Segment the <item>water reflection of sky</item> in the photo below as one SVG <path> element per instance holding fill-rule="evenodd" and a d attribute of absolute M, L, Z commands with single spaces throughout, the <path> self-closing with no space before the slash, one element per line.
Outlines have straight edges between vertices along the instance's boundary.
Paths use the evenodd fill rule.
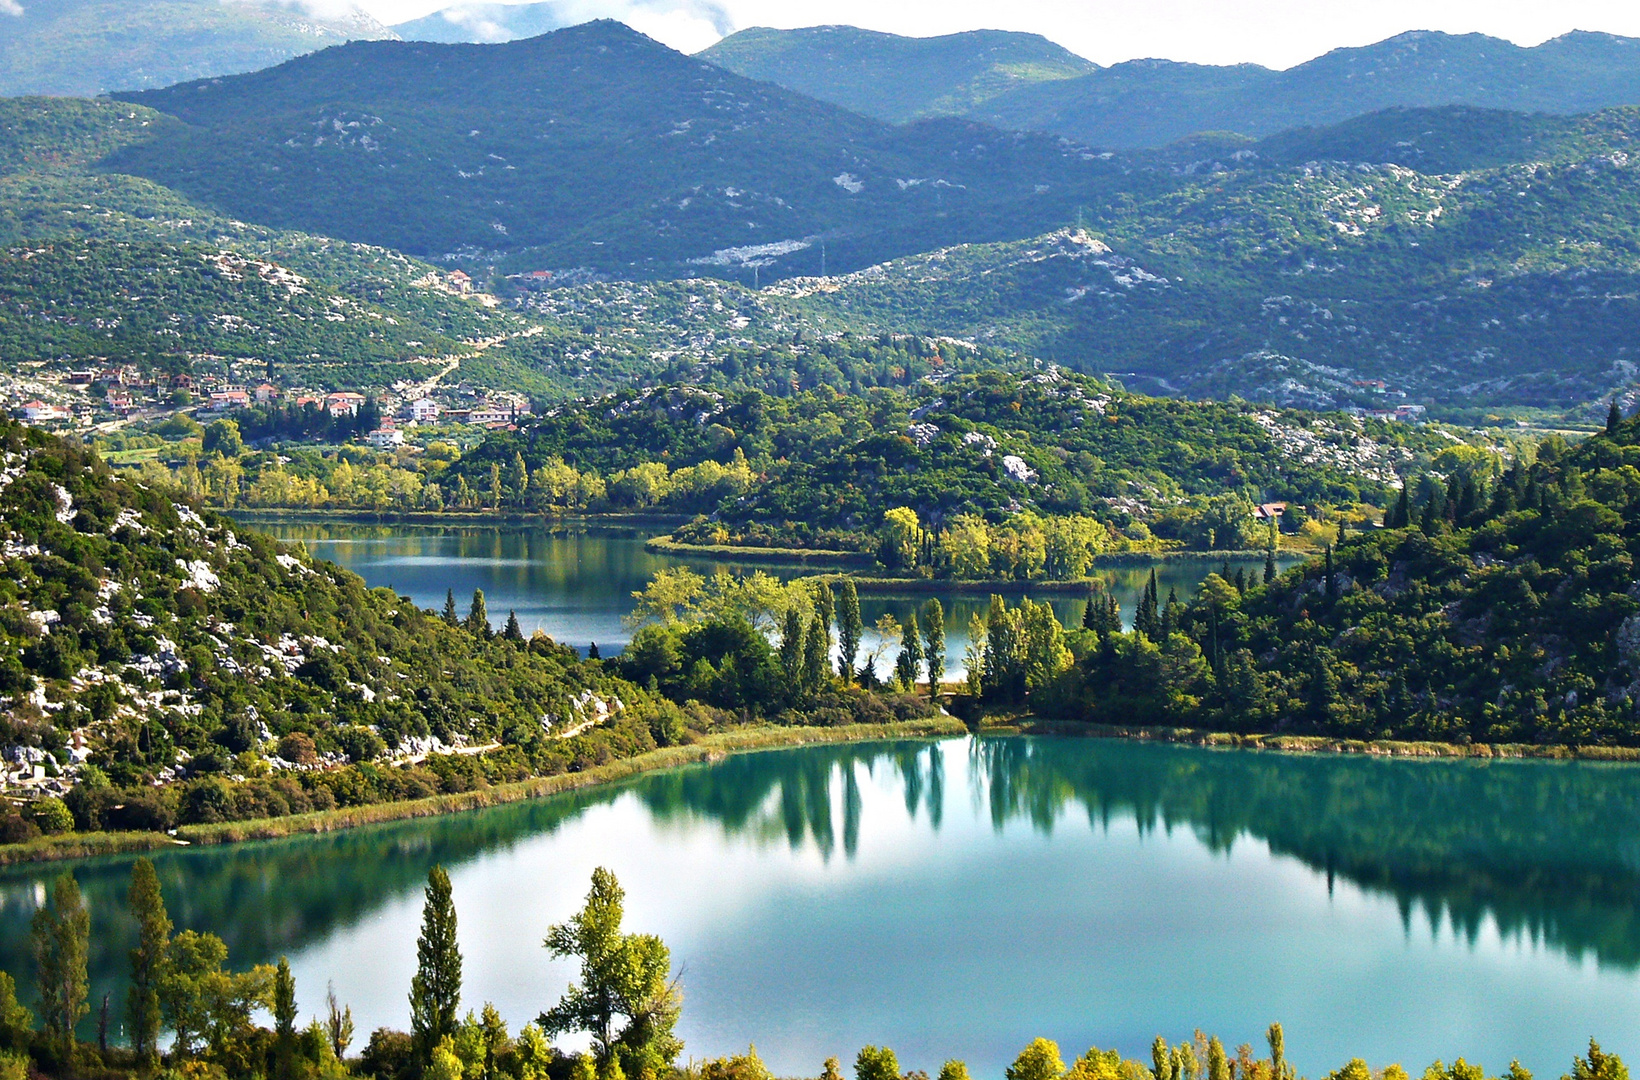
<path fill-rule="evenodd" d="M 1254 1044 L 1272 1019 L 1284 1022 L 1294 1063 L 1314 1077 L 1359 1053 L 1377 1067 L 1398 1060 L 1413 1070 L 1462 1054 L 1499 1074 L 1515 1056 L 1541 1075 L 1560 1075 L 1591 1033 L 1620 1054 L 1640 1054 L 1636 867 L 1624 839 L 1640 826 L 1640 770 L 1567 763 L 1394 762 L 1198 750 L 1097 741 L 996 739 L 774 751 L 639 779 L 618 788 L 330 836 L 166 854 L 159 869 L 179 925 L 223 932 L 238 964 L 290 954 L 305 1013 L 317 1010 L 328 980 L 353 1008 L 361 1030 L 405 1023 L 423 876 L 434 860 L 452 867 L 469 1007 L 492 1000 L 515 1027 L 554 1001 L 574 972 L 538 947 L 547 927 L 577 908 L 593 866 L 610 866 L 628 891 L 628 926 L 661 934 L 682 971 L 688 1053 L 698 1058 L 756 1045 L 779 1075 L 814 1075 L 827 1054 L 847 1059 L 865 1042 L 894 1046 L 906 1067 L 934 1071 L 947 1056 L 963 1057 L 989 1080 L 1035 1035 L 1053 1036 L 1069 1054 L 1097 1044 L 1143 1058 L 1155 1033 L 1180 1041 L 1197 1027 Z M 48 867 L 0 873 L 0 922 L 7 969 L 22 971 L 26 919 Z M 120 902 L 128 864 L 108 859 L 77 870 L 100 920 Z M 119 928 L 99 920 L 93 955 L 99 992 L 125 970 Z"/>
<path fill-rule="evenodd" d="M 270 525 L 259 521 L 256 526 L 284 538 L 301 540 L 316 557 L 332 560 L 361 575 L 372 585 L 392 587 L 424 607 L 442 607 L 447 589 L 453 592 L 464 615 L 474 589 L 483 589 L 492 621 L 499 627 L 514 610 L 527 634 L 536 629 L 583 650 L 593 641 L 606 651 L 620 649 L 630 639 L 631 629 L 622 623 L 632 608 L 632 592 L 642 589 L 660 568 L 685 564 L 707 574 L 725 564 L 686 560 L 649 553 L 642 546 L 648 532 L 626 528 L 535 527 L 471 528 L 329 524 Z M 970 617 L 985 610 L 987 597 L 938 593 L 946 612 L 948 678 L 962 678 Z M 1217 563 L 1175 562 L 1157 566 L 1160 593 L 1165 600 L 1170 588 L 1187 598 Z M 1101 574 L 1120 602 L 1125 620 L 1131 620 L 1150 569 L 1121 567 Z M 894 597 L 862 596 L 862 615 L 869 628 L 885 613 L 903 622 L 926 603 L 928 595 Z M 883 645 L 877 669 L 887 676 L 898 649 L 898 638 L 885 642 L 868 629 L 864 646 L 868 653 Z M 1048 599 L 1066 626 L 1080 623 L 1085 600 L 1052 596 Z M 1231 563 L 1232 568 L 1260 574 L 1263 563 Z M 775 569 L 782 576 L 801 571 Z"/>

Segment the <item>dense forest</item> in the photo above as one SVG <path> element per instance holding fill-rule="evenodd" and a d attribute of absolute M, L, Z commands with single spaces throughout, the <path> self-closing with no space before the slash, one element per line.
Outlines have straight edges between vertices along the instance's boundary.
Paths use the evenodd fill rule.
<path fill-rule="evenodd" d="M 1195 597 L 1160 599 L 1151 588 L 1127 634 L 1106 605 L 1090 604 L 1085 626 L 1063 634 L 1041 622 L 1029 601 L 1011 610 L 998 598 L 977 633 L 971 688 L 991 702 L 1029 702 L 1042 714 L 1120 724 L 1173 725 L 1224 731 L 1312 732 L 1366 739 L 1428 739 L 1457 742 L 1640 745 L 1640 583 L 1633 564 L 1640 523 L 1640 419 L 1620 419 L 1614 407 L 1607 431 L 1573 447 L 1554 437 L 1491 482 L 1453 474 L 1448 484 L 1405 488 L 1380 530 L 1340 535 L 1320 559 L 1260 581 L 1211 575 Z"/>

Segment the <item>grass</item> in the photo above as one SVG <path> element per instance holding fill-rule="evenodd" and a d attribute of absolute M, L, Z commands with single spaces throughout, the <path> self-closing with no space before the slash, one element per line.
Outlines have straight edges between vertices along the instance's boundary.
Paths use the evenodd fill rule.
<path fill-rule="evenodd" d="M 210 845 L 330 832 L 375 823 L 427 817 L 500 805 L 608 783 L 643 773 L 721 759 L 729 755 L 795 746 L 895 739 L 929 739 L 967 734 L 967 727 L 951 716 L 902 723 L 829 727 L 754 727 L 708 735 L 691 744 L 654 750 L 582 771 L 413 800 L 355 806 L 292 816 L 181 827 L 173 838 L 159 833 L 79 833 L 40 838 L 20 844 L 0 846 L 0 866 L 107 855 L 131 854 L 179 845 Z"/>

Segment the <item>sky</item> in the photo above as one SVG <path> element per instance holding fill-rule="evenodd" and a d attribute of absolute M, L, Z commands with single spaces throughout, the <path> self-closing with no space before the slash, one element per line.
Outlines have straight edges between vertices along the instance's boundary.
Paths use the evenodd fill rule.
<path fill-rule="evenodd" d="M 1640 37 L 1640 4 L 1632 0 L 568 0 L 551 0 L 565 25 L 601 17 L 617 18 L 681 51 L 695 52 L 734 30 L 754 26 L 791 28 L 824 24 L 847 24 L 906 35 L 927 36 L 973 29 L 1006 29 L 1039 33 L 1096 62 L 1106 64 L 1145 56 L 1214 64 L 1249 62 L 1285 68 L 1340 46 L 1363 45 L 1412 29 L 1486 33 L 1529 46 L 1574 29 L 1597 30 Z M 457 0 L 354 0 L 382 22 L 391 24 L 426 15 Z"/>

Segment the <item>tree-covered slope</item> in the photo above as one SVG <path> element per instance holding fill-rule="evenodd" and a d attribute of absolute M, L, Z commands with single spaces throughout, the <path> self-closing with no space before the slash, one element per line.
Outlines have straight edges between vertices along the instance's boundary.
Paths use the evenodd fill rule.
<path fill-rule="evenodd" d="M 90 96 L 109 91 L 161 87 L 191 79 L 251 71 L 345 41 L 391 37 L 393 33 L 359 9 L 346 4 L 330 4 L 322 15 L 294 5 L 236 0 L 31 0 L 0 6 L 0 95 L 40 94 Z"/>
<path fill-rule="evenodd" d="M 822 26 L 791 30 L 754 27 L 736 32 L 696 55 L 720 67 L 757 80 L 771 82 L 867 116 L 897 123 L 930 116 L 960 116 L 1015 88 L 1087 74 L 1097 66 L 1038 35 L 1003 31 L 973 31 L 928 38 L 915 38 L 843 26 Z"/>
<path fill-rule="evenodd" d="M 1257 137 L 1296 127 L 1330 124 L 1386 108 L 1461 105 L 1569 115 L 1640 103 L 1640 48 L 1635 39 L 1595 33 L 1572 33 L 1527 49 L 1486 35 L 1410 32 L 1365 47 L 1343 48 L 1281 72 L 1252 65 L 1218 67 L 1140 59 L 1104 68 L 1079 78 L 1025 86 L 983 103 L 968 113 L 972 118 L 1014 129 L 1049 131 L 1097 146 L 1116 148 L 1159 147 L 1198 132 L 1224 131 Z"/>
<path fill-rule="evenodd" d="M 566 468 L 595 479 L 597 489 L 622 505 L 658 505 L 710 514 L 710 521 L 687 532 L 689 540 L 763 544 L 875 551 L 886 511 L 904 506 L 934 528 L 965 514 L 999 524 L 1022 513 L 1063 517 L 1089 515 L 1119 531 L 1143 521 L 1135 536 L 1157 534 L 1198 548 L 1261 546 L 1268 541 L 1251 517 L 1254 502 L 1280 498 L 1322 505 L 1386 502 L 1399 473 L 1453 445 L 1447 434 L 1401 425 L 1359 422 L 1229 404 L 1187 402 L 1126 393 L 1087 378 L 1049 371 L 1035 374 L 933 374 L 904 388 L 883 386 L 862 395 L 843 395 L 828 386 L 787 397 L 675 387 L 633 391 L 562 406 L 515 432 L 495 433 L 439 480 L 448 492 L 458 476 L 480 493 L 499 483 L 502 502 L 523 507 L 552 504 L 554 490 L 586 486 Z M 904 342 L 926 369 L 928 342 Z"/>
<path fill-rule="evenodd" d="M 1409 499 L 1391 510 L 1388 529 L 1349 538 L 1327 556 L 1246 591 L 1212 577 L 1186 607 L 1151 623 L 1148 633 L 1083 641 L 1081 659 L 1059 688 L 1064 713 L 1123 723 L 1175 723 L 1221 730 L 1318 732 L 1364 738 L 1636 745 L 1640 739 L 1640 585 L 1634 559 L 1640 529 L 1640 422 L 1631 418 L 1572 448 L 1553 438 L 1494 482 L 1460 469 L 1408 487 Z"/>
<path fill-rule="evenodd" d="M 896 128 L 681 55 L 615 22 L 597 22 L 503 45 L 356 42 L 258 73 L 130 96 L 181 121 L 111 157 L 108 167 L 154 180 L 238 218 L 385 245 L 423 257 L 456 254 L 517 269 L 593 266 L 645 273 L 776 264 L 785 273 L 848 268 L 953 241 L 1024 235 L 1064 218 L 1087 190 L 1122 182 L 1118 168 L 1044 136 L 1011 135 L 953 119 Z"/>

